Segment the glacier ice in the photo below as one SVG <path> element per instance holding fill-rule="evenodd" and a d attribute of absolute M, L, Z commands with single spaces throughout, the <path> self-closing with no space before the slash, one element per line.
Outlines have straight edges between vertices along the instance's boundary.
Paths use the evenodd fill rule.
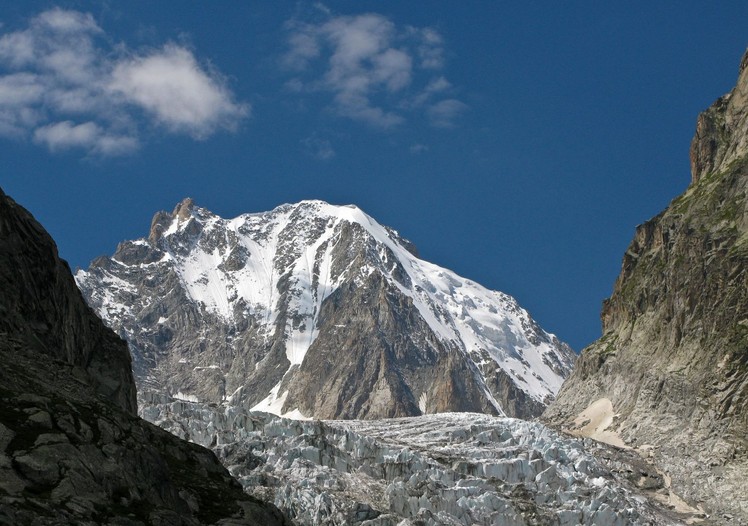
<path fill-rule="evenodd" d="M 676 520 L 661 513 L 630 485 L 588 451 L 589 441 L 566 437 L 538 423 L 471 413 L 448 413 L 396 419 L 339 421 L 297 421 L 234 407 L 223 408 L 165 398 L 153 399 L 143 405 L 143 416 L 177 435 L 211 448 L 250 494 L 272 501 L 298 525 L 467 525 L 594 524 L 599 526 L 641 524 L 677 524 Z"/>

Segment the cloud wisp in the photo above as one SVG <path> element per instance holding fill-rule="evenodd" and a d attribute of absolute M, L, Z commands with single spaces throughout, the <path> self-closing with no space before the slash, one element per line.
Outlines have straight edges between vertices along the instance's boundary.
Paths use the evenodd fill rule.
<path fill-rule="evenodd" d="M 301 140 L 302 145 L 306 154 L 315 159 L 322 161 L 327 161 L 335 157 L 336 153 L 332 145 L 331 141 L 316 134 L 314 134 Z"/>
<path fill-rule="evenodd" d="M 0 36 L 0 136 L 29 139 L 53 152 L 76 149 L 98 156 L 112 156 L 130 153 L 140 148 L 143 126 L 153 126 L 171 133 L 186 134 L 196 139 L 203 139 L 222 129 L 232 130 L 251 112 L 248 104 L 237 102 L 220 74 L 200 64 L 190 49 L 170 43 L 158 49 L 132 51 L 125 44 L 112 45 L 90 14 L 56 8 L 33 17 L 25 29 L 5 33 Z"/>
<path fill-rule="evenodd" d="M 455 99 L 444 99 L 430 106 L 426 111 L 432 125 L 436 127 L 445 128 L 453 127 L 457 118 L 468 109 L 467 105 L 460 101 Z"/>
<path fill-rule="evenodd" d="M 438 127 L 451 127 L 462 111 L 449 112 L 437 109 L 446 100 L 441 100 L 452 87 L 440 72 L 444 66 L 444 44 L 441 35 L 432 28 L 398 27 L 393 21 L 379 14 L 371 13 L 352 16 L 331 16 L 328 11 L 323 22 L 311 23 L 295 19 L 286 23 L 289 49 L 283 59 L 284 66 L 295 74 L 287 83 L 288 90 L 299 92 L 321 92 L 331 95 L 330 106 L 337 115 L 367 124 L 375 128 L 389 129 L 404 123 L 409 114 L 420 111 L 427 115 L 429 122 Z M 452 98 L 463 109 L 468 106 Z M 430 115 L 435 112 L 440 116 L 436 119 Z"/>

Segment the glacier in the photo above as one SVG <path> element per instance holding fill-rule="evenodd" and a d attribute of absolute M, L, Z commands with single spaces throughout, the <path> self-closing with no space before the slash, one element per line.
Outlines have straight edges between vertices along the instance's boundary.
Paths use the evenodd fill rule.
<path fill-rule="evenodd" d="M 623 451 L 586 439 L 568 438 L 539 423 L 472 413 L 451 413 L 381 420 L 309 421 L 288 420 L 266 413 L 246 411 L 236 407 L 220 408 L 161 397 L 150 401 L 143 416 L 175 434 L 210 448 L 251 495 L 273 502 L 297 525 L 413 526 L 418 525 L 563 525 L 592 524 L 603 526 L 682 524 L 686 517 L 663 507 L 642 488 L 641 479 L 649 489 L 662 491 L 663 477 L 649 464 L 626 457 Z"/>

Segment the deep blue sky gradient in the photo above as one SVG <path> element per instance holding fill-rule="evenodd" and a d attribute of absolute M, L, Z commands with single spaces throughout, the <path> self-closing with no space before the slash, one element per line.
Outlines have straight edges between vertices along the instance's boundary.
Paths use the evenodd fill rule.
<path fill-rule="evenodd" d="M 179 42 L 189 46 L 199 60 L 223 74 L 236 99 L 252 104 L 252 114 L 235 133 L 220 132 L 201 141 L 146 127 L 140 151 L 116 158 L 93 157 L 76 150 L 52 153 L 29 140 L 0 138 L 0 187 L 34 214 L 56 239 L 62 256 L 75 268 L 102 254 L 111 254 L 119 241 L 147 235 L 151 217 L 159 209 L 171 210 L 184 196 L 225 217 L 271 209 L 279 204 L 314 198 L 338 204 L 355 203 L 380 222 L 393 227 L 415 243 L 423 257 L 486 286 L 512 294 L 546 328 L 579 350 L 600 335 L 599 312 L 602 300 L 609 295 L 635 226 L 661 211 L 690 181 L 688 150 L 697 114 L 733 87 L 741 56 L 748 43 L 748 2 L 629 2 L 614 7 L 605 2 L 459 2 L 325 1 L 334 16 L 378 12 L 398 26 L 433 27 L 443 36 L 446 55 L 442 73 L 453 85 L 452 95 L 469 107 L 452 128 L 435 128 L 416 113 L 395 129 L 379 130 L 334 114 L 324 93 L 294 94 L 283 88 L 290 76 L 280 65 L 287 49 L 284 22 L 315 10 L 311 4 L 288 2 L 136 2 L 0 2 L 0 33 L 24 28 L 30 17 L 53 6 L 90 12 L 110 40 L 126 42 L 133 49 Z M 335 157 L 322 161 L 309 154 L 309 138 L 328 140 Z M 410 151 L 415 144 L 428 148 L 418 154 Z"/>

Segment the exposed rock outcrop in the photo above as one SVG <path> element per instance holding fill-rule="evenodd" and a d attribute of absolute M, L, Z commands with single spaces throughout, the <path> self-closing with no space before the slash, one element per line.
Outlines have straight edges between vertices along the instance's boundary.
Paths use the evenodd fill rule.
<path fill-rule="evenodd" d="M 719 99 L 698 117 L 695 134 L 690 147 L 692 178 L 692 184 L 696 183 L 704 176 L 713 173 L 721 173 L 733 162 L 743 157 L 748 149 L 748 51 L 741 60 L 737 84 L 732 91 Z"/>
<path fill-rule="evenodd" d="M 135 389 L 127 346 L 88 309 L 65 263 L 59 259 L 53 241 L 29 213 L 0 191 L 0 392 L 0 524 L 118 524 L 122 525 L 283 524 L 285 520 L 277 508 L 246 495 L 210 451 L 179 439 L 134 415 L 136 404 Z"/>
<path fill-rule="evenodd" d="M 584 409 L 602 399 L 610 399 L 613 413 L 609 428 L 631 447 L 651 446 L 664 469 L 672 476 L 673 484 L 692 505 L 700 505 L 710 514 L 717 514 L 717 522 L 748 521 L 748 317 L 748 71 L 743 58 L 737 86 L 700 116 L 691 149 L 692 183 L 664 212 L 637 228 L 635 237 L 625 254 L 620 275 L 602 311 L 603 337 L 582 352 L 575 370 L 542 418 L 578 431 L 584 422 L 572 422 Z"/>

